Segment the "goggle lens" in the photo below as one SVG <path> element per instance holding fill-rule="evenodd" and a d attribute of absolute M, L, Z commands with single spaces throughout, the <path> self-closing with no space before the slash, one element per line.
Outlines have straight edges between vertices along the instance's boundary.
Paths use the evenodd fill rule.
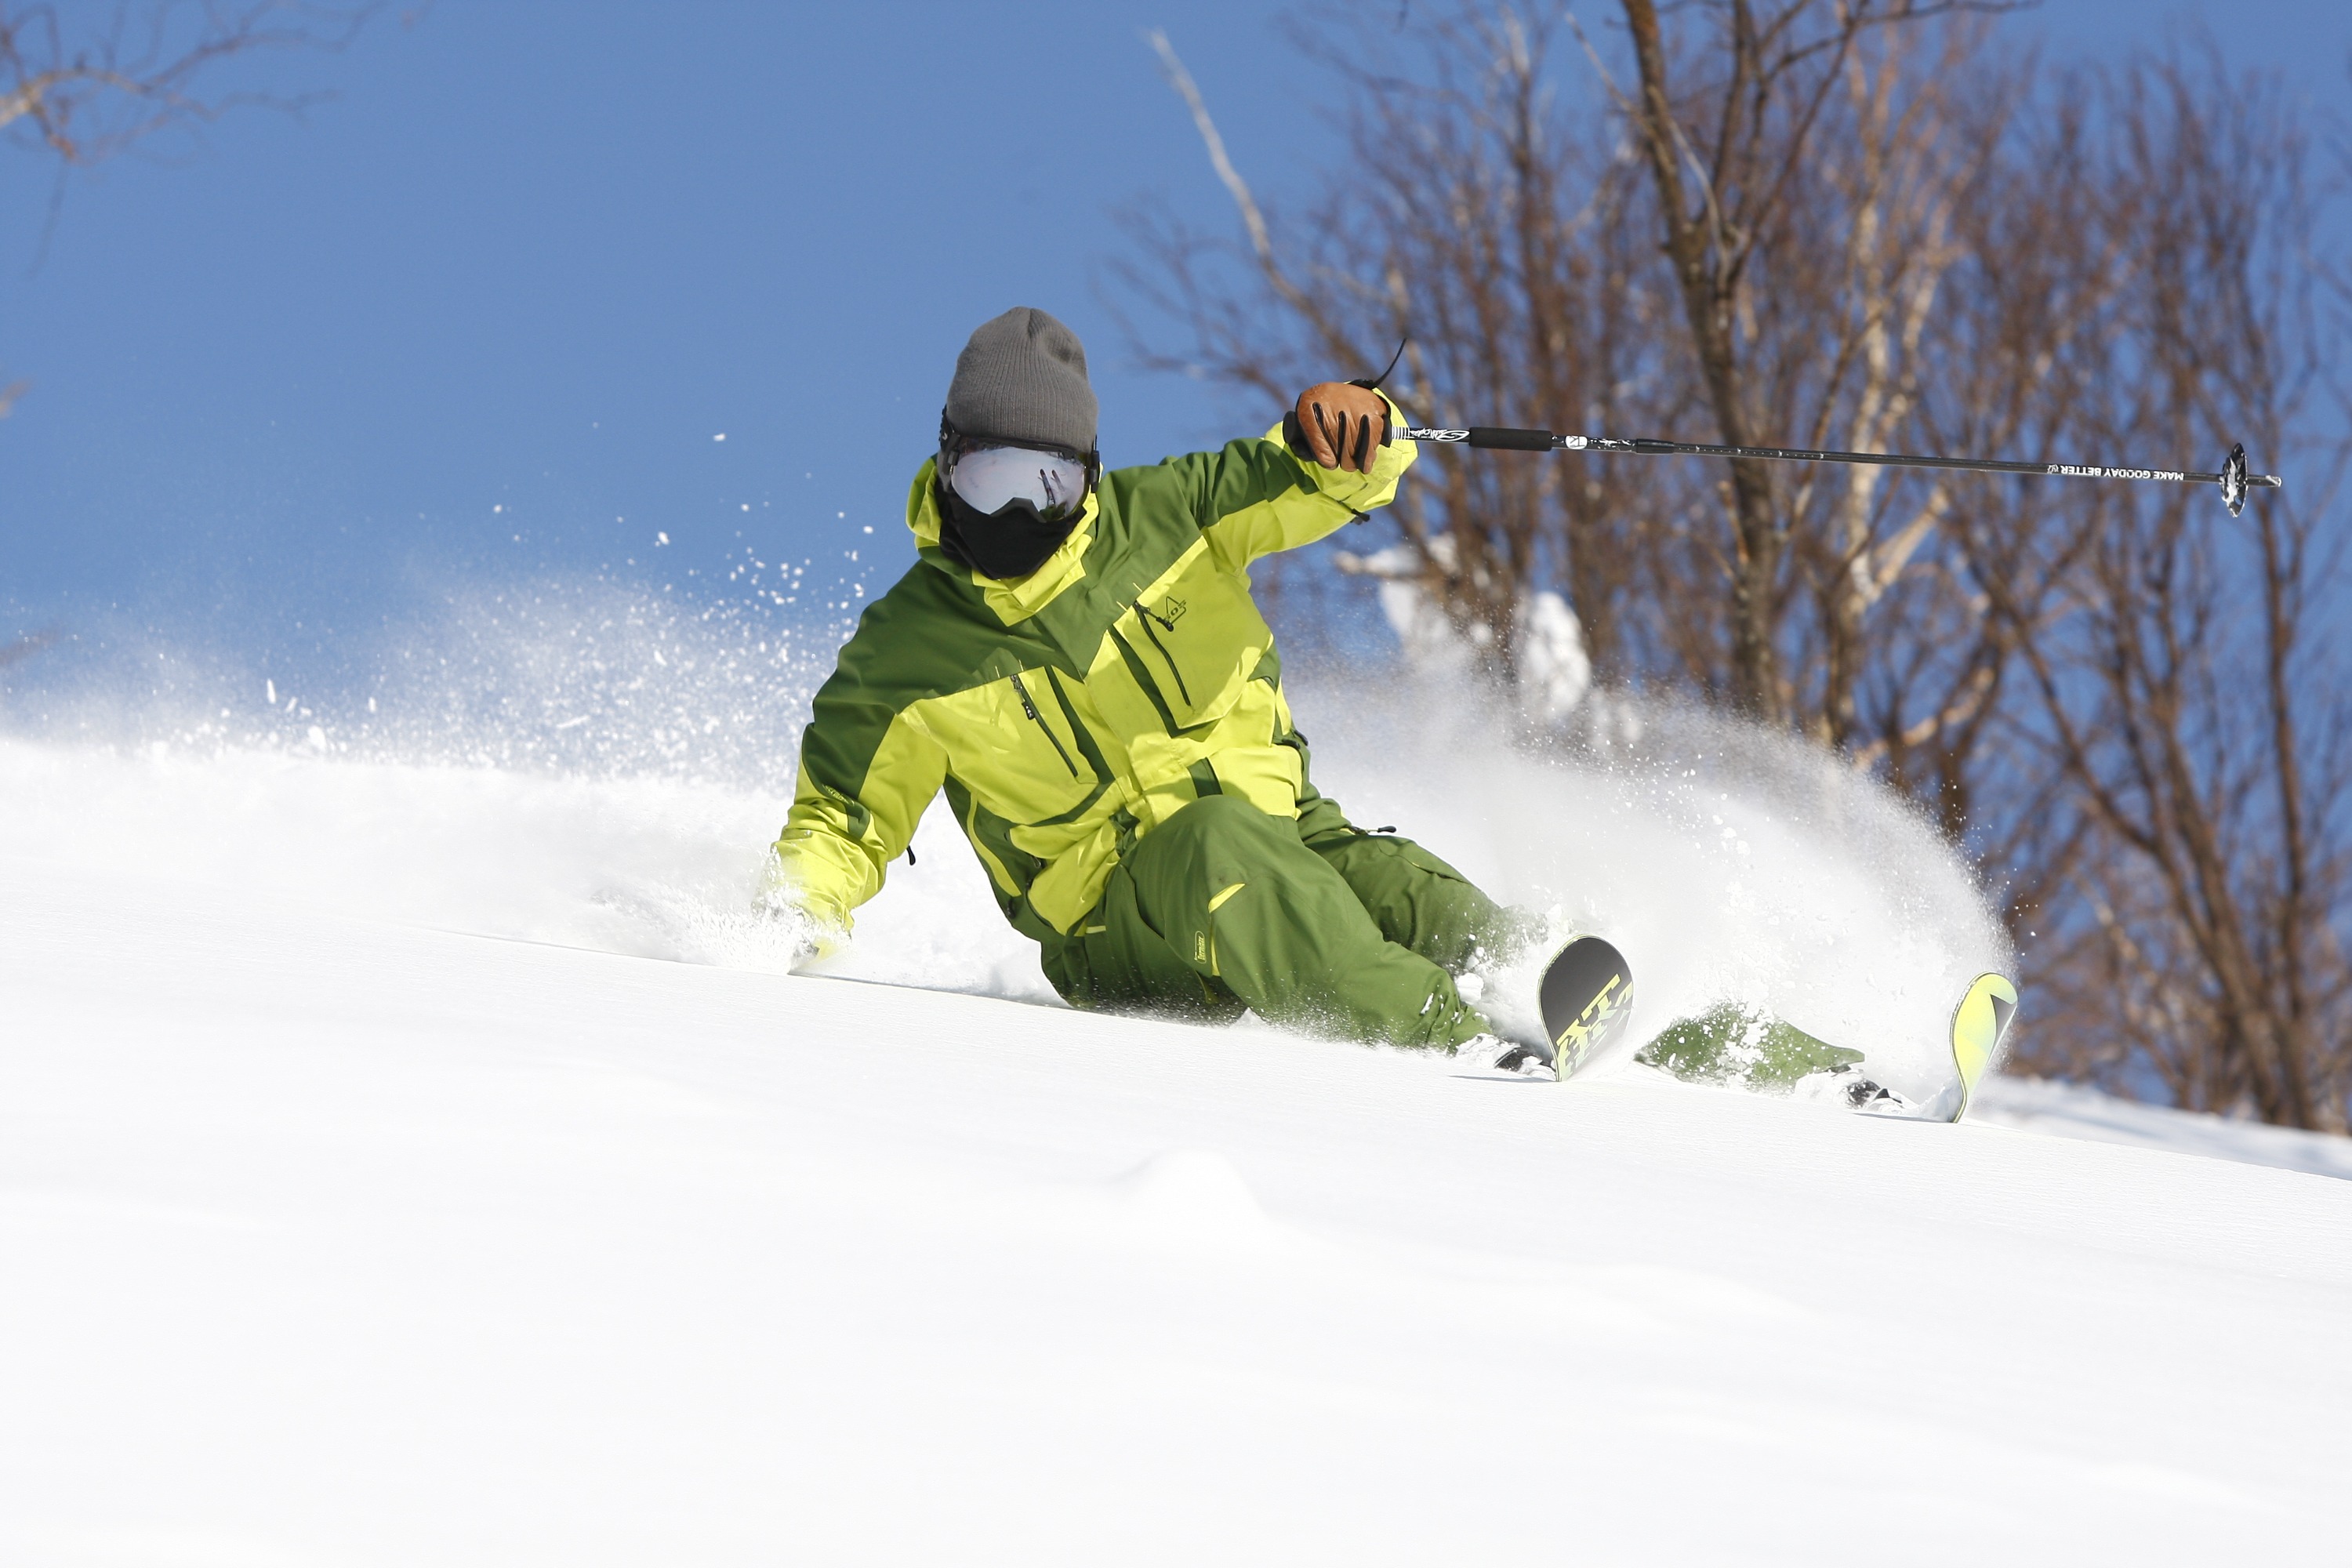
<path fill-rule="evenodd" d="M 957 494 L 982 515 L 992 515 L 1015 500 L 1027 500 L 1044 520 L 1057 521 L 1084 504 L 1089 469 L 1084 461 L 1054 452 L 1002 445 L 971 447 L 954 455 L 950 465 L 950 484 Z"/>

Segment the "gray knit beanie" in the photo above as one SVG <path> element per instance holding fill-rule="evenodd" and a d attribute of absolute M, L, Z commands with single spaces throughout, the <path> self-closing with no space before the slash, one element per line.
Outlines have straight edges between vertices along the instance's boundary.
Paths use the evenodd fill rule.
<path fill-rule="evenodd" d="M 981 325 L 960 353 L 945 405 L 946 417 L 961 435 L 1059 446 L 1082 454 L 1095 449 L 1098 403 L 1088 383 L 1085 353 L 1077 336 L 1046 311 L 1019 306 Z"/>

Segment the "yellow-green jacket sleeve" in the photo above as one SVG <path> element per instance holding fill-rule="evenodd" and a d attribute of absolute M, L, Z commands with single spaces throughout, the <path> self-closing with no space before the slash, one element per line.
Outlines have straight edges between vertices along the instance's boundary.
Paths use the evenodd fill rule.
<path fill-rule="evenodd" d="M 1191 467 L 1197 516 L 1212 549 L 1227 567 L 1238 570 L 1264 555 L 1312 542 L 1393 500 L 1402 476 L 1417 458 L 1417 444 L 1406 439 L 1381 446 L 1370 474 L 1324 468 L 1290 452 L 1277 426 L 1260 440 L 1231 442 L 1220 451 L 1173 460 Z M 1402 429 L 1406 422 L 1401 410 L 1390 400 L 1391 426 Z"/>
<path fill-rule="evenodd" d="M 924 810 L 941 788 L 946 770 L 945 752 L 906 713 L 861 694 L 845 675 L 856 663 L 845 648 L 843 667 L 819 693 L 811 723 L 803 732 L 796 795 L 774 847 L 776 892 L 812 918 L 845 931 L 851 923 L 851 911 L 880 890 L 889 861 L 905 852 Z"/>

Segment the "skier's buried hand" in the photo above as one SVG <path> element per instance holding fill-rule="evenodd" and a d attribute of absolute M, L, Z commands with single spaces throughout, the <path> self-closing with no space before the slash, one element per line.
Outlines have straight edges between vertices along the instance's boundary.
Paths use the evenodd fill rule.
<path fill-rule="evenodd" d="M 1321 467 L 1368 473 L 1377 457 L 1387 426 L 1388 406 L 1378 392 L 1346 383 L 1326 382 L 1302 392 L 1296 408 L 1296 421 L 1307 455 Z"/>
<path fill-rule="evenodd" d="M 772 856 L 769 868 L 752 904 L 753 911 L 782 942 L 788 954 L 788 969 L 797 973 L 809 965 L 829 958 L 848 945 L 848 932 L 835 922 L 829 921 L 803 909 Z"/>

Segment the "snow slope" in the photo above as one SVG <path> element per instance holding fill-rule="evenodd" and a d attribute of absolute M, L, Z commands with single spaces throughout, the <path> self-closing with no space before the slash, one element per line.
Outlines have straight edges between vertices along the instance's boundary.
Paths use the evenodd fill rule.
<path fill-rule="evenodd" d="M 2078 1086 L 1997 1076 L 1985 1081 L 1968 1112 L 1971 1121 L 2039 1132 L 2239 1161 L 2352 1180 L 2352 1139 L 2318 1132 L 2307 1132 L 2210 1114 L 2191 1113 L 2120 1100 Z"/>
<path fill-rule="evenodd" d="M 1217 1031 L 1085 1016 L 1050 1004 L 1024 947 L 998 923 L 950 826 L 930 821 L 840 976 L 789 977 L 742 894 L 780 801 L 742 780 L 519 773 L 339 755 L 329 733 L 302 747 L 0 748 L 0 1562 L 36 1563 L 1244 1562 L 1943 1563 L 2322 1558 L 2339 1539 L 2352 1425 L 2352 1183 L 2032 1131 L 2110 1112 L 2025 1085 L 2001 1113 L 2028 1126 L 1896 1123 L 1625 1074 L 1563 1088 L 1250 1027 Z M 1939 868 L 1808 865 L 1787 799 L 1708 799 L 1654 775 L 1623 805 L 1470 756 L 1482 806 L 1528 853 L 1462 827 L 1435 846 L 1519 897 L 1567 885 L 1566 856 L 1660 954 L 1654 996 L 1776 984 L 1841 942 L 1824 907 L 1867 914 L 1853 942 L 1966 967 L 1988 941 Z M 1364 822 L 1440 820 L 1428 795 L 1467 784 L 1340 738 L 1318 766 Z M 1527 834 L 1515 800 L 1590 797 L 1576 827 Z M 1747 860 L 1778 900 L 1693 899 Z M 1923 1005 L 1898 988 L 1862 1005 L 1893 1035 Z M 1611 845 L 1641 847 L 1651 882 L 1593 858 Z"/>

